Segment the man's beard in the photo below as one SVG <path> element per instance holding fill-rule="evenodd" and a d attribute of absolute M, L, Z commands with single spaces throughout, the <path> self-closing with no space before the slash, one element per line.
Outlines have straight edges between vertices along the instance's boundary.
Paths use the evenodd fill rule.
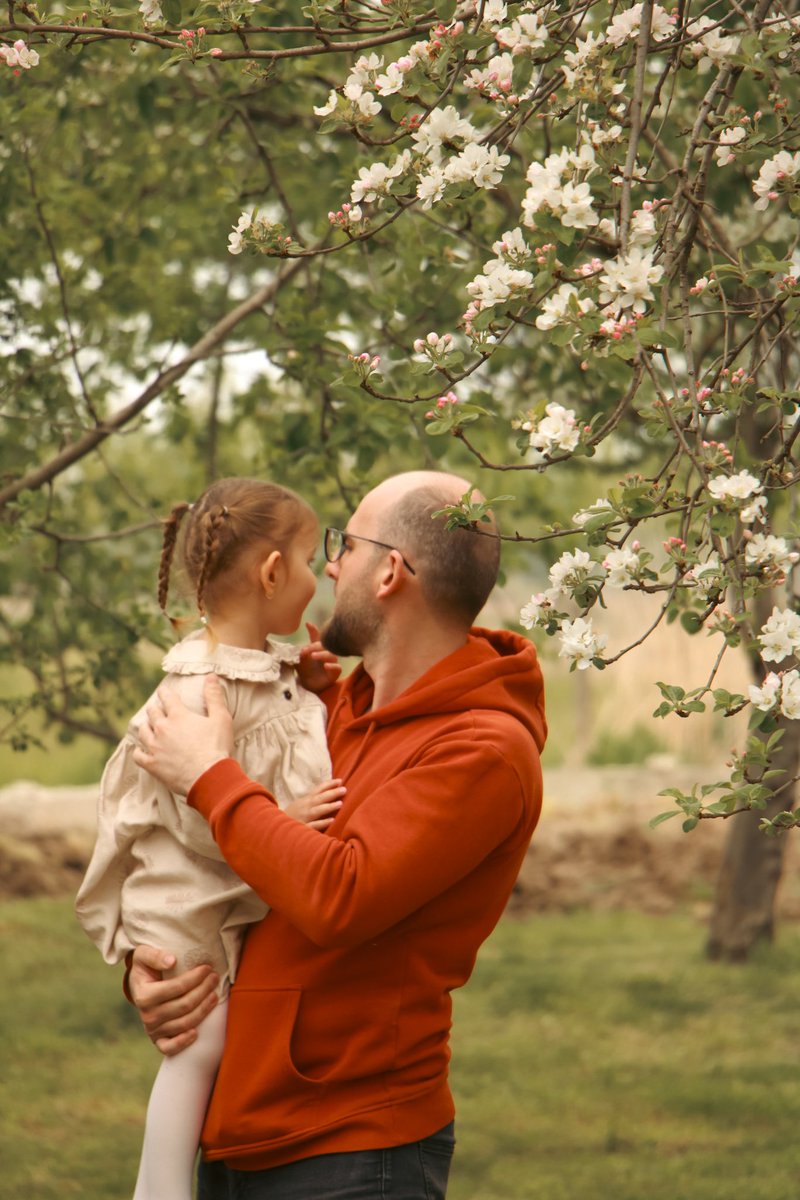
<path fill-rule="evenodd" d="M 325 648 L 338 656 L 345 657 L 353 656 L 362 657 L 366 651 L 374 642 L 381 626 L 380 614 L 374 606 L 340 600 L 334 608 L 334 612 L 322 628 L 320 637 L 322 644 Z"/>

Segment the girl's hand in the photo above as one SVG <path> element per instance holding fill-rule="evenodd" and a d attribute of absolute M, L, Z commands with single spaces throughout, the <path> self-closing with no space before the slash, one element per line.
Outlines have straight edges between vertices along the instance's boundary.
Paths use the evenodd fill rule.
<path fill-rule="evenodd" d="M 318 694 L 336 681 L 341 673 L 341 667 L 337 658 L 334 654 L 323 647 L 319 639 L 319 629 L 309 621 L 306 625 L 310 640 L 309 644 L 303 647 L 300 652 L 300 659 L 297 669 L 298 679 L 304 688 Z"/>
<path fill-rule="evenodd" d="M 284 813 L 314 829 L 322 831 L 329 827 L 342 805 L 342 799 L 346 792 L 346 788 L 340 779 L 334 779 L 321 784 L 307 795 L 293 800 L 284 808 Z"/>

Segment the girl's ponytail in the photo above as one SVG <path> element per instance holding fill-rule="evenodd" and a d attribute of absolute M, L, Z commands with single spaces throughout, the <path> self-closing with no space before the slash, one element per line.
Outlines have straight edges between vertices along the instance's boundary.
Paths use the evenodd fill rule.
<path fill-rule="evenodd" d="M 167 616 L 173 627 L 177 629 L 179 622 L 168 614 L 166 608 L 168 594 L 170 571 L 179 529 L 183 517 L 193 506 L 186 502 L 180 502 L 174 505 L 164 523 L 162 550 L 159 566 L 158 579 L 158 602 L 162 612 Z"/>

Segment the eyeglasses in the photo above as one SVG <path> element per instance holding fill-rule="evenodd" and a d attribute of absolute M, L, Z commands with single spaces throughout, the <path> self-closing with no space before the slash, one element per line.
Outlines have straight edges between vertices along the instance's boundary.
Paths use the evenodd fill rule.
<path fill-rule="evenodd" d="M 360 540 L 400 553 L 397 548 L 386 543 L 358 535 L 354 535 L 348 532 L 331 527 L 326 527 L 324 537 L 324 552 L 326 559 L 329 563 L 337 562 L 349 548 L 348 542 L 354 540 Z M 411 574 L 415 576 L 416 572 L 401 553 L 401 559 L 404 565 Z"/>

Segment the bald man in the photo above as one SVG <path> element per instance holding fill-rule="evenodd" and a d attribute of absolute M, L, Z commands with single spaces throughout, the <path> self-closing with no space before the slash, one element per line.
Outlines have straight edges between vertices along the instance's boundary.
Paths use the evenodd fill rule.
<path fill-rule="evenodd" d="M 320 637 L 326 650 L 363 659 L 349 677 L 324 692 L 333 771 L 348 787 L 342 810 L 324 835 L 285 816 L 266 790 L 247 778 L 231 758 L 230 721 L 212 677 L 207 686 L 208 717 L 198 716 L 166 697 L 166 709 L 151 712 L 139 761 L 206 817 L 226 860 L 271 905 L 269 914 L 249 931 L 230 1002 L 225 1052 L 203 1131 L 198 1200 L 442 1200 L 454 1144 L 454 1106 L 448 1083 L 450 992 L 467 981 L 479 950 L 504 908 L 541 811 L 540 753 L 546 734 L 541 676 L 532 644 L 516 634 L 472 627 L 497 578 L 500 545 L 493 528 L 446 531 L 438 511 L 470 491 L 465 479 L 437 472 L 409 472 L 383 482 L 363 499 L 344 530 L 326 530 L 326 572 L 335 584 L 335 608 Z M 204 966 L 169 979 L 170 948 L 139 947 L 129 971 L 129 989 L 151 1038 L 165 1054 L 179 1053 L 215 1002 L 215 976 Z"/>

